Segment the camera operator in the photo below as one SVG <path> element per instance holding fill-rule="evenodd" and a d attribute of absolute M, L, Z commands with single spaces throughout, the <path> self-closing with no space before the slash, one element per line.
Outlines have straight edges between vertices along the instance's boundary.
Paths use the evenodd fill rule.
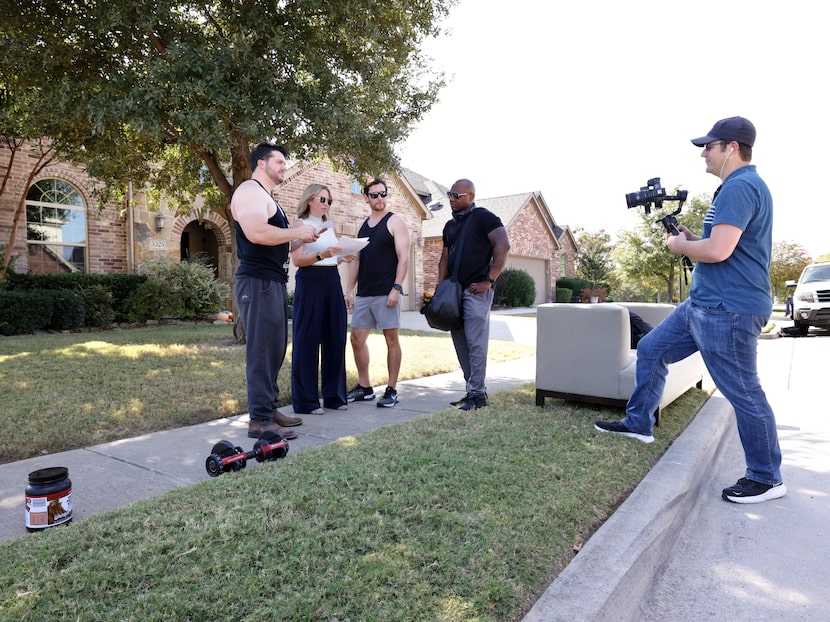
<path fill-rule="evenodd" d="M 697 262 L 687 300 L 641 340 L 638 346 L 635 387 L 626 409 L 626 418 L 617 422 L 596 421 L 595 429 L 632 437 L 646 443 L 653 442 L 654 416 L 664 389 L 668 364 L 699 351 L 715 384 L 734 409 L 746 463 L 745 477 L 722 491 L 722 499 L 738 503 L 757 503 L 782 497 L 787 493 L 780 474 L 781 457 L 774 414 L 761 387 L 757 371 L 757 338 L 772 312 L 768 273 L 771 251 L 772 199 L 767 186 L 750 163 L 756 132 L 752 123 L 742 117 L 731 117 L 717 122 L 707 135 L 690 141 L 701 148 L 708 171 L 722 180 L 704 220 L 702 236 L 693 235 L 685 226 L 678 226 L 678 234 L 667 236 L 667 247 L 674 253 L 687 256 Z"/>

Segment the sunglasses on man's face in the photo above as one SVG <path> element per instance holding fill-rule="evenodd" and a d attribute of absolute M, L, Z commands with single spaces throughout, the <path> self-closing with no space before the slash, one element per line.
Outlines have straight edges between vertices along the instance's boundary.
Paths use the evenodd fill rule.
<path fill-rule="evenodd" d="M 447 195 L 448 198 L 459 199 L 469 194 L 470 194 L 470 192 L 460 193 L 449 191 L 448 190 Z"/>
<path fill-rule="evenodd" d="M 323 204 L 327 204 L 326 203 L 330 206 L 332 205 L 333 201 L 332 199 L 327 199 L 326 197 L 320 196 L 319 198 L 319 202 Z"/>
<path fill-rule="evenodd" d="M 378 192 L 368 192 L 367 194 L 370 198 L 375 199 L 379 197 L 383 197 L 383 198 L 387 197 L 387 192 L 385 189 L 384 191 Z"/>

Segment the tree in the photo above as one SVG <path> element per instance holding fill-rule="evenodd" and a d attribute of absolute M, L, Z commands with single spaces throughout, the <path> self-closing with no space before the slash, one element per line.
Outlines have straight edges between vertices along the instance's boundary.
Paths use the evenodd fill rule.
<path fill-rule="evenodd" d="M 770 266 L 769 270 L 771 291 L 775 296 L 779 296 L 779 290 L 785 291 L 785 284 L 787 280 L 797 280 L 804 268 L 812 262 L 811 257 L 803 247 L 793 242 L 773 242 Z"/>
<path fill-rule="evenodd" d="M 621 232 L 615 251 L 615 258 L 625 279 L 633 283 L 640 283 L 656 294 L 665 290 L 669 300 L 679 299 L 683 298 L 683 286 L 687 286 L 691 277 L 683 267 L 682 259 L 669 251 L 666 245 L 666 231 L 657 220 L 677 210 L 677 203 L 667 202 L 659 209 L 653 209 L 648 215 L 643 208 L 639 213 L 641 223 L 634 229 Z M 684 225 L 698 235 L 702 229 L 703 218 L 711 203 L 711 198 L 706 194 L 692 198 L 688 207 L 676 216 L 679 223 Z M 678 285 L 679 293 L 675 296 L 675 285 Z"/>
<path fill-rule="evenodd" d="M 0 86 L 13 94 L 27 93 L 33 114 L 44 121 L 40 128 L 61 158 L 84 165 L 90 175 L 104 183 L 97 198 L 103 203 L 121 199 L 129 183 L 147 184 L 182 211 L 191 211 L 196 195 L 204 196 L 206 205 L 230 221 L 229 201 L 236 186 L 250 178 L 249 147 L 261 140 L 284 142 L 299 159 L 327 156 L 337 167 L 355 174 L 394 170 L 399 166 L 394 148 L 433 104 L 444 79 L 434 74 L 419 48 L 425 38 L 438 34 L 437 24 L 456 0 L 408 1 L 257 0 L 192 2 L 177 0 L 27 0 L 0 0 L 1 28 Z"/>
<path fill-rule="evenodd" d="M 610 235 L 603 229 L 596 233 L 592 233 L 579 229 L 576 233 L 578 251 L 576 255 L 576 275 L 591 282 L 593 288 L 597 288 L 600 284 L 607 283 L 612 279 L 614 267 Z"/>

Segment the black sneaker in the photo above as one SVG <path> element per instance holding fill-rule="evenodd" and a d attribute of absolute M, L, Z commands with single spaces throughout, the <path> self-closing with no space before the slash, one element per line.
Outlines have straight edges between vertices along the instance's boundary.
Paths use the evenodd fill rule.
<path fill-rule="evenodd" d="M 372 387 L 362 387 L 361 385 L 357 384 L 352 390 L 347 393 L 347 402 L 360 401 L 370 401 L 376 398 Z"/>
<path fill-rule="evenodd" d="M 383 396 L 378 400 L 377 405 L 379 407 L 391 407 L 395 406 L 398 402 L 398 396 L 397 391 L 393 388 L 387 386 Z"/>
<path fill-rule="evenodd" d="M 740 478 L 735 485 L 722 490 L 722 499 L 735 503 L 748 504 L 760 503 L 766 501 L 780 498 L 786 495 L 787 489 L 783 483 L 772 485 L 765 484 L 744 478 Z"/>
<path fill-rule="evenodd" d="M 460 407 L 459 410 L 463 411 L 478 410 L 476 409 L 487 407 L 487 401 L 485 397 L 481 396 L 469 396 Z"/>
<path fill-rule="evenodd" d="M 610 432 L 637 439 L 644 443 L 649 444 L 654 441 L 654 437 L 651 435 L 640 434 L 632 431 L 620 421 L 615 422 L 597 421 L 595 424 L 595 429 L 601 432 Z"/>
<path fill-rule="evenodd" d="M 467 393 L 466 395 L 459 399 L 451 402 L 449 403 L 453 406 L 460 406 L 464 404 L 469 400 L 471 396 Z"/>

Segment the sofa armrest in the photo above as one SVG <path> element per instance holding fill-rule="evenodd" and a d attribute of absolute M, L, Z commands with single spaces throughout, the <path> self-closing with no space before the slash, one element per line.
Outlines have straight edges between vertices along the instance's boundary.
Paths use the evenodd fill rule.
<path fill-rule="evenodd" d="M 630 323 L 627 309 L 615 304 L 587 304 L 550 303 L 537 306 L 536 388 L 548 391 L 576 394 L 582 394 L 620 400 L 620 371 L 631 363 L 630 336 Z"/>

